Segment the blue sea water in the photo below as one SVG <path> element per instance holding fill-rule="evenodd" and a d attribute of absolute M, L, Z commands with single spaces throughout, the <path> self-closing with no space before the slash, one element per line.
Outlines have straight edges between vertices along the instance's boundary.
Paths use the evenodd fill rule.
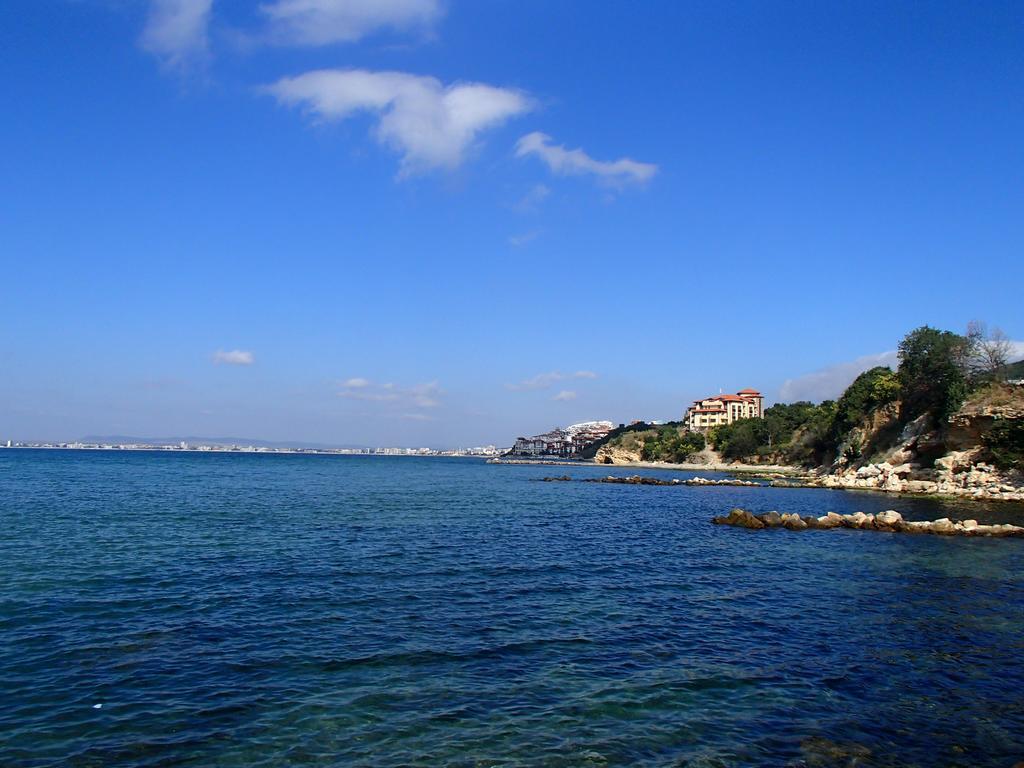
<path fill-rule="evenodd" d="M 748 531 L 714 526 L 708 520 L 734 506 L 815 514 L 895 508 L 918 520 L 944 516 L 1024 522 L 1021 506 L 948 503 L 813 489 L 663 487 L 534 482 L 560 467 L 488 465 L 478 460 L 277 455 L 0 450 L 0 766 L 1009 766 L 1024 758 L 1024 542 L 857 532 Z M 577 479 L 609 473 L 607 468 L 573 467 L 566 472 Z"/>

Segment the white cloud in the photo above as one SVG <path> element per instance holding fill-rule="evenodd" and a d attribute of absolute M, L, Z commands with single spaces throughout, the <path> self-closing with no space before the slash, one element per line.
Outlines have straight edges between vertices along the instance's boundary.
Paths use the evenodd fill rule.
<path fill-rule="evenodd" d="M 212 355 L 212 359 L 215 364 L 240 365 L 252 365 L 255 361 L 253 353 L 249 351 L 237 350 L 226 351 L 219 350 Z"/>
<path fill-rule="evenodd" d="M 440 0 L 275 0 L 261 6 L 260 10 L 267 16 L 270 26 L 268 36 L 273 43 L 314 46 L 357 41 L 381 29 L 390 29 L 399 31 L 427 29 L 443 14 Z"/>
<path fill-rule="evenodd" d="M 158 57 L 165 67 L 181 69 L 204 58 L 208 51 L 208 25 L 213 0 L 152 0 L 147 21 L 140 42 L 144 49 Z"/>
<path fill-rule="evenodd" d="M 895 370 L 898 363 L 897 352 L 893 350 L 861 357 L 851 361 L 836 364 L 784 382 L 779 391 L 779 401 L 790 402 L 805 400 L 816 402 L 827 399 L 837 399 L 860 373 L 877 366 L 889 366 Z"/>
<path fill-rule="evenodd" d="M 569 401 L 577 399 L 577 394 L 575 391 L 567 390 L 562 390 L 555 395 L 551 400 L 558 401 Z"/>
<path fill-rule="evenodd" d="M 452 169 L 461 164 L 467 151 L 482 132 L 531 109 L 529 97 L 519 91 L 477 83 L 460 83 L 445 85 L 435 78 L 390 71 L 376 72 L 356 69 L 315 70 L 292 78 L 284 78 L 265 88 L 282 104 L 301 107 L 322 120 L 341 121 L 363 111 L 376 116 L 375 137 L 383 144 L 397 151 L 402 157 L 402 173 L 407 174 L 438 168 Z"/>
<path fill-rule="evenodd" d="M 338 396 L 346 399 L 382 403 L 394 403 L 407 407 L 430 409 L 440 407 L 444 392 L 436 381 L 422 383 L 406 388 L 398 387 L 392 383 L 376 384 L 361 377 L 344 381 L 344 389 L 338 392 Z"/>
<path fill-rule="evenodd" d="M 570 379 L 597 379 L 597 374 L 591 371 L 582 370 L 571 374 L 567 374 L 557 371 L 546 372 L 514 384 L 506 384 L 506 388 L 513 391 L 530 391 L 546 389 L 558 382 Z"/>
<path fill-rule="evenodd" d="M 533 132 L 520 138 L 516 146 L 516 157 L 523 157 L 536 154 L 555 175 L 592 175 L 597 177 L 600 182 L 609 186 L 620 187 L 630 183 L 642 184 L 651 179 L 659 168 L 654 164 L 638 162 L 628 158 L 623 158 L 613 161 L 599 161 L 594 159 L 581 149 L 568 150 L 562 145 L 554 145 L 550 136 L 540 132 Z"/>

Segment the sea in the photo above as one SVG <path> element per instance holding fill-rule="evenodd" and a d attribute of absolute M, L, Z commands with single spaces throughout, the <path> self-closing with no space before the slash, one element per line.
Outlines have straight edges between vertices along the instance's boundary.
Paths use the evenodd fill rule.
<path fill-rule="evenodd" d="M 583 479 L 638 471 L 612 468 L 490 465 L 477 459 L 314 455 L 0 449 L 0 765 L 4 768 L 147 766 L 573 766 L 1011 766 L 1024 759 L 1024 540 L 940 537 L 855 531 L 751 531 L 712 525 L 709 519 L 734 507 L 811 514 L 897 509 L 910 519 L 957 518 L 1024 523 L 1021 505 L 942 501 L 820 489 L 637 486 L 587 483 Z M 694 473 L 639 470 L 644 475 L 686 478 Z M 573 482 L 540 482 L 552 474 L 571 476 Z"/>

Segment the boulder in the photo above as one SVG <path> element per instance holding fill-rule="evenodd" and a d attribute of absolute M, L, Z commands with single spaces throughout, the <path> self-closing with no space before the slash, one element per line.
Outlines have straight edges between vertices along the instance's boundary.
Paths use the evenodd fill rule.
<path fill-rule="evenodd" d="M 931 523 L 927 521 L 904 521 L 900 527 L 902 531 L 910 533 L 929 533 L 930 531 Z"/>
<path fill-rule="evenodd" d="M 888 510 L 877 514 L 874 519 L 875 528 L 879 530 L 896 530 L 902 521 L 902 514 L 893 510 Z"/>
<path fill-rule="evenodd" d="M 873 517 L 862 512 L 857 512 L 851 515 L 842 515 L 842 523 L 844 527 L 857 529 L 864 528 L 870 528 L 873 522 Z"/>
<path fill-rule="evenodd" d="M 801 518 L 795 514 L 784 516 L 782 525 L 785 529 L 796 531 L 805 530 L 810 526 Z"/>
<path fill-rule="evenodd" d="M 898 474 L 890 473 L 881 487 L 885 490 L 891 492 L 899 492 L 903 490 L 904 482 Z"/>
<path fill-rule="evenodd" d="M 956 533 L 956 526 L 947 518 L 942 518 L 931 522 L 929 528 L 930 532 L 942 535 L 952 535 Z"/>
<path fill-rule="evenodd" d="M 768 527 L 779 527 L 782 523 L 782 516 L 776 511 L 770 511 L 759 516 L 759 519 Z"/>
<path fill-rule="evenodd" d="M 738 508 L 733 508 L 727 516 L 714 518 L 713 522 L 717 524 L 722 524 L 752 529 L 761 529 L 765 527 L 763 523 L 749 511 Z"/>
<path fill-rule="evenodd" d="M 827 515 L 817 518 L 817 523 L 816 527 L 820 529 L 829 529 L 839 527 L 843 524 L 843 517 L 834 512 L 828 512 Z"/>

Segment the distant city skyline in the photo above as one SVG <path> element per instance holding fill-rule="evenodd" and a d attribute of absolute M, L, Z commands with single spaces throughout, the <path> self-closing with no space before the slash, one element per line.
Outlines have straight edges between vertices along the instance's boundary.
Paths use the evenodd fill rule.
<path fill-rule="evenodd" d="M 923 323 L 959 332 L 978 318 L 1023 341 L 1024 212 L 1024 62 L 1019 44 L 1024 8 L 1012 3 L 713 5 L 379 0 L 373 3 L 195 0 L 113 3 L 102 0 L 15 0 L 0 7 L 4 156 L 0 188 L 0 440 L 72 441 L 87 435 L 229 435 L 306 444 L 451 447 L 497 445 L 580 421 L 678 420 L 695 398 L 754 387 L 771 402 L 834 397 L 861 369 L 894 362 L 898 339 Z"/>

